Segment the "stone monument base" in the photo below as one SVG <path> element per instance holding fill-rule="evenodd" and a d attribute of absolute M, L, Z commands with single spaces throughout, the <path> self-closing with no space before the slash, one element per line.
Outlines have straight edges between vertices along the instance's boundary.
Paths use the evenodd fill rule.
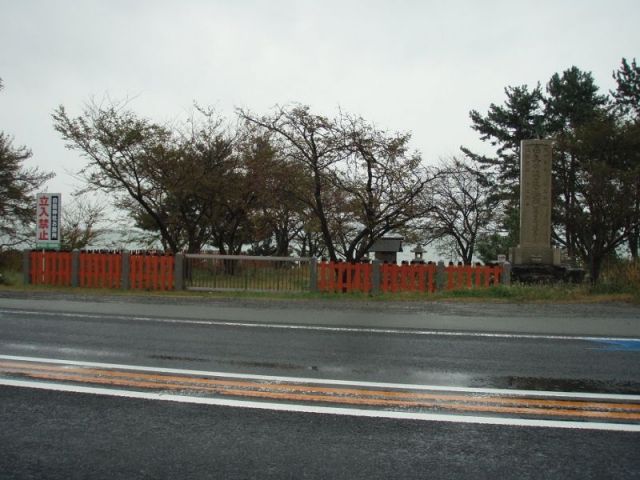
<path fill-rule="evenodd" d="M 530 265 L 534 264 L 560 266 L 561 264 L 561 250 L 553 247 L 529 246 L 518 246 L 509 249 L 509 259 L 512 265 Z"/>

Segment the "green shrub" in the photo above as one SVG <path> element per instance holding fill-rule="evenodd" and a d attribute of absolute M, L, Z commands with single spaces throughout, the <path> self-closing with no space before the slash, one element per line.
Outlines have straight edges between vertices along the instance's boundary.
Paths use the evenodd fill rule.
<path fill-rule="evenodd" d="M 15 285 L 21 281 L 22 275 L 22 252 L 15 250 L 7 250 L 3 251 L 0 251 L 0 285 Z"/>

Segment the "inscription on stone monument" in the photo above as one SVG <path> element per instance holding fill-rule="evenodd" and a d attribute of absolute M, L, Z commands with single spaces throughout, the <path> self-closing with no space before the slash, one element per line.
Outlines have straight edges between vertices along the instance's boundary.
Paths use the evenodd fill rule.
<path fill-rule="evenodd" d="M 552 248 L 551 244 L 552 158 L 552 140 L 522 140 L 521 145 L 520 174 L 520 242 L 518 247 L 510 249 L 510 258 L 513 264 L 537 264 L 558 265 L 560 261 L 560 254 L 559 250 Z"/>
<path fill-rule="evenodd" d="M 520 184 L 521 188 L 520 197 L 521 208 L 520 223 L 520 246 L 525 247 L 535 246 L 550 247 L 551 229 L 551 174 L 552 142 L 547 140 L 526 140 L 521 142 L 521 174 Z"/>

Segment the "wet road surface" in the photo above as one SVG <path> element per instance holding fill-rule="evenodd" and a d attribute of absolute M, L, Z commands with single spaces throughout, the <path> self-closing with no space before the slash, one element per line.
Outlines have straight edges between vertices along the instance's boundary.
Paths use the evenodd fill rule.
<path fill-rule="evenodd" d="M 99 386 L 132 392 L 152 392 L 158 398 L 169 395 L 171 399 L 189 402 L 185 397 L 194 397 L 193 402 L 207 403 L 202 399 L 210 399 L 212 404 L 225 404 L 214 399 L 236 399 L 226 405 L 241 405 L 243 400 L 257 400 L 263 402 L 281 402 L 285 405 L 253 403 L 253 407 L 287 410 L 289 404 L 310 406 L 309 411 L 318 406 L 342 407 L 342 409 L 314 409 L 320 411 L 344 414 L 355 412 L 344 407 L 377 412 L 370 415 L 382 417 L 391 412 L 404 413 L 399 418 L 438 419 L 437 415 L 445 415 L 448 420 L 469 420 L 469 417 L 458 419 L 450 414 L 473 415 L 474 421 L 512 423 L 506 420 L 515 418 L 524 419 L 517 424 L 527 424 L 526 420 L 539 418 L 567 421 L 587 421 L 592 423 L 579 427 L 584 428 L 625 429 L 640 432 L 640 395 L 622 395 L 562 393 L 514 390 L 479 389 L 357 382 L 333 381 L 219 373 L 67 361 L 41 360 L 22 357 L 0 356 L 0 383 L 52 389 L 66 387 L 82 392 L 109 393 Z M 545 425 L 564 426 L 562 422 L 556 421 Z M 527 423 L 540 425 L 539 421 Z"/>
<path fill-rule="evenodd" d="M 636 338 L 595 337 L 518 333 L 499 333 L 383 328 L 298 325 L 273 325 L 220 322 L 214 309 L 209 320 L 82 313 L 72 313 L 3 308 L 0 300 L 0 354 L 147 366 L 328 379 L 469 387 L 640 394 L 640 340 Z M 260 309 L 247 309 L 258 316 L 262 313 Z M 476 323 L 481 324 L 484 319 L 478 316 Z M 391 315 L 387 323 L 394 324 Z"/>
<path fill-rule="evenodd" d="M 435 329 L 430 321 L 407 328 L 397 327 L 398 311 L 380 310 L 374 326 L 359 325 L 369 312 L 349 311 L 350 323 L 336 324 L 333 309 L 312 310 L 328 321 L 273 324 L 246 319 L 263 315 L 261 307 L 211 309 L 209 315 L 140 315 L 145 303 L 129 305 L 133 313 L 104 311 L 107 305 L 75 302 L 72 308 L 44 308 L 24 300 L 0 300 L 0 387 L 3 454 L 0 469 L 18 479 L 50 467 L 48 478 L 67 478 L 72 465 L 93 478 L 153 478 L 176 478 L 175 465 L 182 465 L 182 474 L 200 465 L 197 476 L 215 478 L 327 478 L 423 478 L 427 470 L 439 478 L 478 478 L 478 470 L 503 478 L 633 478 L 640 475 L 637 447 L 640 443 L 640 339 L 631 309 L 614 307 L 609 313 L 616 319 L 609 335 L 593 335 L 607 326 L 591 322 L 588 333 L 555 328 L 548 331 L 529 314 L 529 329 L 468 329 L 467 323 L 483 326 L 489 312 L 457 322 L 458 314 L 437 319 L 451 328 Z M 90 458 L 83 471 L 80 460 L 51 456 L 62 449 Z M 303 308 L 288 308 L 288 318 L 306 315 Z M 411 322 L 420 320 L 420 314 L 410 311 Z M 168 453 L 166 442 L 181 453 Z M 327 451 L 330 464 L 321 461 Z"/>
<path fill-rule="evenodd" d="M 189 478 L 234 479 L 258 478 L 263 479 L 452 479 L 625 479 L 640 478 L 639 433 L 421 421 L 417 420 L 328 415 L 191 404 L 8 387 L 0 389 L 0 478 L 93 479 L 166 479 Z"/>

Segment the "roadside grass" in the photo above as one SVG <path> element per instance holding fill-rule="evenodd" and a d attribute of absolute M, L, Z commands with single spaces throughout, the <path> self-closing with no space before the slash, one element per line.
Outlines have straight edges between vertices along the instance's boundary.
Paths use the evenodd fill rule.
<path fill-rule="evenodd" d="M 627 294 L 636 297 L 640 302 L 640 260 L 628 262 L 617 262 L 604 269 L 600 277 L 598 284 L 591 287 L 591 294 Z"/>
<path fill-rule="evenodd" d="M 0 286 L 22 286 L 23 282 L 22 273 L 10 270 L 2 270 L 0 273 Z"/>
<path fill-rule="evenodd" d="M 589 285 L 562 284 L 540 285 L 513 284 L 509 286 L 499 285 L 487 288 L 467 289 L 439 292 L 433 294 L 415 293 L 408 293 L 386 294 L 375 297 L 376 300 L 435 301 L 448 301 L 496 303 L 587 303 L 610 302 L 621 302 L 640 303 L 640 296 L 638 292 L 633 293 L 623 292 L 618 293 L 593 291 Z"/>
<path fill-rule="evenodd" d="M 433 293 L 413 292 L 403 292 L 374 295 L 363 293 L 280 292 L 240 291 L 164 291 L 107 289 L 32 285 L 23 285 L 20 277 L 16 282 L 0 285 L 0 291 L 34 292 L 47 293 L 62 293 L 77 295 L 95 295 L 133 297 L 140 296 L 185 299 L 231 299 L 288 301 L 305 300 L 368 302 L 433 302 L 437 301 L 493 303 L 582 303 L 619 302 L 640 303 L 640 292 L 613 292 L 599 288 L 593 288 L 588 285 L 526 285 L 516 284 L 509 286 L 500 285 L 481 289 L 465 289 Z"/>

